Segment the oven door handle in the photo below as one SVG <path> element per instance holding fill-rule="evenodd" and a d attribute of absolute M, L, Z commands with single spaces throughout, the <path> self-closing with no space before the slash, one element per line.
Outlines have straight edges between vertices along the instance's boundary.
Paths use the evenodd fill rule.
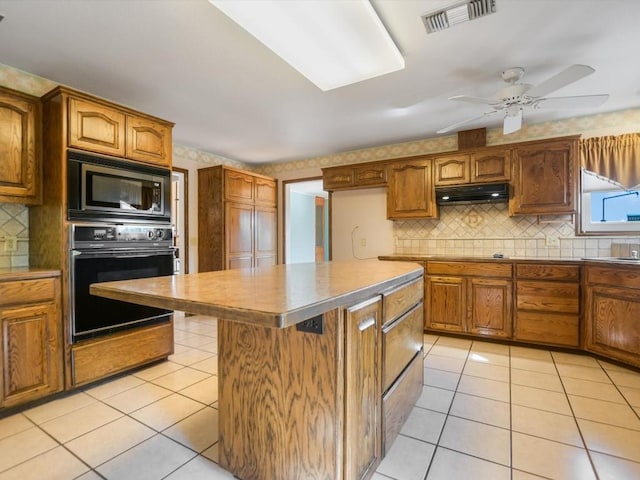
<path fill-rule="evenodd" d="M 114 258 L 118 259 L 133 258 L 145 258 L 157 256 L 163 256 L 167 255 L 174 256 L 174 249 L 169 250 L 156 251 L 134 252 L 129 253 L 117 252 L 104 252 L 106 251 L 98 252 L 91 251 L 89 252 L 74 250 L 70 251 L 73 258 L 81 256 L 85 258 Z"/>

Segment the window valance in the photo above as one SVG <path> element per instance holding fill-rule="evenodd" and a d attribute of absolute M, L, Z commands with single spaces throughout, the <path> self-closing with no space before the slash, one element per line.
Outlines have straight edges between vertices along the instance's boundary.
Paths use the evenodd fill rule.
<path fill-rule="evenodd" d="M 640 133 L 633 133 L 616 136 L 597 137 L 580 140 L 580 153 L 581 167 L 588 171 L 609 179 L 627 189 L 632 189 L 640 186 Z"/>

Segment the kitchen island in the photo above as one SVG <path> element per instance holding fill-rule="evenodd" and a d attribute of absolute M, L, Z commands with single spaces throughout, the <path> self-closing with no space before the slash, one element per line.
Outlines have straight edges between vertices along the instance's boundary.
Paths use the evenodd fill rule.
<path fill-rule="evenodd" d="M 91 286 L 91 293 L 109 298 L 218 317 L 218 363 L 220 438 L 220 465 L 242 480 L 291 480 L 304 479 L 351 480 L 369 478 L 399 432 L 422 389 L 423 268 L 416 263 L 371 261 L 283 265 L 265 268 L 233 270 L 95 284 Z"/>

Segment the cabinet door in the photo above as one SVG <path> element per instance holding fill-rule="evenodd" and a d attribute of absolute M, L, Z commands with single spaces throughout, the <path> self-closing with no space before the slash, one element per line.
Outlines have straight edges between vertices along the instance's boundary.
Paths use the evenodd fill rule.
<path fill-rule="evenodd" d="M 277 209 L 270 207 L 255 206 L 255 267 L 275 265 L 277 262 Z"/>
<path fill-rule="evenodd" d="M 512 153 L 513 187 L 513 194 L 510 200 L 510 214 L 558 214 L 575 213 L 575 195 L 576 191 L 575 170 L 575 149 L 572 142 L 566 141 L 532 146 L 526 146 L 515 148 Z"/>
<path fill-rule="evenodd" d="M 353 188 L 355 179 L 354 167 L 336 167 L 323 170 L 323 189 L 326 191 Z"/>
<path fill-rule="evenodd" d="M 274 180 L 257 177 L 254 178 L 255 187 L 255 204 L 262 204 L 274 207 L 277 205 L 277 182 Z"/>
<path fill-rule="evenodd" d="M 392 219 L 415 218 L 433 218 L 437 216 L 435 200 L 435 193 L 432 183 L 432 160 L 425 159 L 389 164 L 389 174 L 387 200 L 387 218 Z"/>
<path fill-rule="evenodd" d="M 485 153 L 479 152 L 472 154 L 470 164 L 470 179 L 471 183 L 486 183 L 504 181 L 510 180 L 510 150 L 502 150 Z"/>
<path fill-rule="evenodd" d="M 510 338 L 512 334 L 512 301 L 513 284 L 511 280 L 470 278 L 468 288 L 469 321 L 468 328 L 469 333 L 493 336 L 505 338 Z"/>
<path fill-rule="evenodd" d="M 387 175 L 386 164 L 377 164 L 354 167 L 354 185 L 360 187 L 364 187 L 385 186 L 387 183 Z"/>
<path fill-rule="evenodd" d="M 469 183 L 470 179 L 470 160 L 468 155 L 436 158 L 434 161 L 434 183 L 436 186 L 443 185 L 455 185 Z"/>
<path fill-rule="evenodd" d="M 225 226 L 226 264 L 226 269 L 252 267 L 253 265 L 253 225 L 254 207 L 250 205 L 238 204 L 229 202 L 225 206 L 225 215 L 226 219 Z"/>
<path fill-rule="evenodd" d="M 464 278 L 458 277 L 447 277 L 427 276 L 426 289 L 427 312 L 425 328 L 432 329 L 459 332 L 466 332 L 466 282 Z"/>
<path fill-rule="evenodd" d="M 111 155 L 125 157 L 125 114 L 118 110 L 102 105 L 74 98 L 69 98 L 69 137 L 68 142 L 70 147 Z"/>
<path fill-rule="evenodd" d="M 382 311 L 382 302 L 380 296 L 349 308 L 346 313 L 346 335 L 345 368 L 346 372 L 345 409 L 345 479 L 360 479 L 366 476 L 376 465 L 381 454 L 381 417 L 380 356 L 378 345 L 378 335 Z"/>
<path fill-rule="evenodd" d="M 248 202 L 253 203 L 254 199 L 254 178 L 252 175 L 232 170 L 224 170 L 224 189 L 225 199 L 228 200 L 240 202 Z"/>
<path fill-rule="evenodd" d="M 56 330 L 58 322 L 57 310 L 54 305 L 48 304 L 0 310 L 1 334 L 0 365 L 2 373 L 0 399 L 0 407 L 8 407 L 36 399 L 61 389 L 61 379 L 57 356 L 58 335 Z"/>
<path fill-rule="evenodd" d="M 640 290 L 614 287 L 592 286 L 587 289 L 587 326 L 586 345 L 587 349 L 640 367 L 640 306 Z"/>
<path fill-rule="evenodd" d="M 0 88 L 0 155 L 0 202 L 16 202 L 28 204 L 40 203 L 41 197 L 40 127 L 41 107 L 38 99 L 25 96 Z"/>
<path fill-rule="evenodd" d="M 171 167 L 171 162 L 172 145 L 171 142 L 171 128 L 167 125 L 158 123 L 146 118 L 126 115 L 126 156 L 131 159 L 154 164 L 165 167 Z"/>

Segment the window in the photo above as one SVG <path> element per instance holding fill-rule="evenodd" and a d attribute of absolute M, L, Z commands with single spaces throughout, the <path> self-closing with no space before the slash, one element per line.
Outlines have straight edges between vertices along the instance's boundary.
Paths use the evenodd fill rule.
<path fill-rule="evenodd" d="M 610 232 L 615 233 L 640 232 L 640 191 L 637 187 L 633 189 L 627 190 L 609 180 L 582 169 L 581 194 L 581 225 L 582 233 L 593 233 Z"/>

